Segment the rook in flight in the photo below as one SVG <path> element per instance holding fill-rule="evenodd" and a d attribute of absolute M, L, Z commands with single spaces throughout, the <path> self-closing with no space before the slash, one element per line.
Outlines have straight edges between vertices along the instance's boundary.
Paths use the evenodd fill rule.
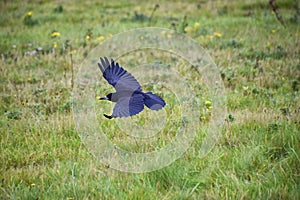
<path fill-rule="evenodd" d="M 141 87 L 137 80 L 129 73 L 121 67 L 119 65 L 116 61 L 116 64 L 112 58 L 110 63 L 106 56 L 103 60 L 101 57 L 98 65 L 104 77 L 110 85 L 111 84 L 115 89 L 117 91 L 100 98 L 100 100 L 108 100 L 116 103 L 112 115 L 108 115 L 104 114 L 104 116 L 110 119 L 118 117 L 125 117 L 132 116 L 137 114 L 143 110 L 145 105 L 152 110 L 158 110 L 162 109 L 165 105 L 165 101 L 159 96 L 150 92 L 143 92 Z"/>

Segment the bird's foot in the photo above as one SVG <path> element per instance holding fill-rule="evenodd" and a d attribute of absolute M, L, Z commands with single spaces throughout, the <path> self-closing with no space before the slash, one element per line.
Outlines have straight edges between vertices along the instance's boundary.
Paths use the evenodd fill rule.
<path fill-rule="evenodd" d="M 109 119 L 112 119 L 114 117 L 104 114 L 105 117 Z"/>

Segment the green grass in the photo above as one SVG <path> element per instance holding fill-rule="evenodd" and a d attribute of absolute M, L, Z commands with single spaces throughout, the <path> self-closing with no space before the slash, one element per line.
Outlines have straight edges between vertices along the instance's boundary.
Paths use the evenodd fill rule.
<path fill-rule="evenodd" d="M 140 4 L 131 1 L 114 1 L 101 2 L 65 0 L 61 2 L 41 1 L 1 1 L 0 28 L 0 52 L 1 56 L 0 81 L 0 199 L 300 199 L 300 114 L 300 70 L 299 57 L 300 53 L 299 4 L 296 0 L 276 0 L 279 12 L 286 24 L 286 29 L 279 22 L 266 1 L 210 1 L 160 2 L 150 23 L 149 19 L 157 1 Z M 228 114 L 222 130 L 222 136 L 209 154 L 202 159 L 199 149 L 204 134 L 198 133 L 194 142 L 185 154 L 169 166 L 153 172 L 138 174 L 125 173 L 114 170 L 98 162 L 83 144 L 76 130 L 72 114 L 72 66 L 76 70 L 91 50 L 100 43 L 98 36 L 102 36 L 106 39 L 115 34 L 134 28 L 156 26 L 174 29 L 191 37 L 208 51 L 219 68 L 226 89 Z M 113 127 L 108 137 L 119 145 L 137 151 L 146 151 L 169 141 L 174 136 L 167 130 L 176 129 L 178 123 L 176 116 L 180 111 L 172 94 L 164 93 L 165 97 L 173 105 L 165 110 L 173 121 L 166 124 L 163 140 L 146 143 L 141 150 L 131 141 L 127 141 L 113 121 L 104 121 L 100 112 L 98 120 L 107 132 Z M 208 98 L 202 77 L 178 69 L 196 89 L 196 96 L 200 104 L 199 113 L 206 117 L 202 124 L 207 124 L 211 117 L 204 104 Z M 96 106 L 110 113 L 112 104 L 102 102 Z M 111 88 L 98 88 L 99 95 L 109 93 Z M 141 115 L 141 125 L 146 125 L 147 111 Z M 55 30 L 62 35 L 52 39 L 51 34 Z M 197 21 L 200 25 L 198 29 L 193 28 Z M 159 92 L 161 88 L 152 88 L 148 89 Z M 33 52 L 41 46 L 41 51 Z M 32 16 L 27 15 L 32 10 Z"/>

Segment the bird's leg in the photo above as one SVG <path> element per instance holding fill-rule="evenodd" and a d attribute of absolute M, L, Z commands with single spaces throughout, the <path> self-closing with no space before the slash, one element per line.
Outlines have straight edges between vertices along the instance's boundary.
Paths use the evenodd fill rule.
<path fill-rule="evenodd" d="M 109 119 L 112 119 L 114 117 L 104 114 L 105 117 Z"/>

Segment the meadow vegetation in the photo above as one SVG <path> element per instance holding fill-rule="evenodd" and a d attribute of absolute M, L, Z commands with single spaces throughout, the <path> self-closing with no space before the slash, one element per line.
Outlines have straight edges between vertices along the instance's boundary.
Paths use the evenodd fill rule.
<path fill-rule="evenodd" d="M 50 1 L 46 0 L 24 1 L 18 0 L 12 1 L 2 0 L 0 4 L 0 56 L 0 199 L 300 199 L 300 66 L 300 6 L 297 0 L 276 0 L 274 9 L 267 0 L 225 1 L 146 1 L 140 4 L 133 1 Z M 74 84 L 74 74 L 89 52 L 102 42 L 123 31 L 149 26 L 165 27 L 187 35 L 203 46 L 215 61 L 226 89 L 228 114 L 225 119 L 221 137 L 210 153 L 203 158 L 198 155 L 202 137 L 197 137 L 192 145 L 184 155 L 169 166 L 154 172 L 137 174 L 125 173 L 114 170 L 98 162 L 81 142 L 76 130 L 72 113 L 72 88 Z M 200 120 L 206 123 L 210 120 L 209 109 L 215 103 L 197 93 L 203 113 Z M 102 127 L 109 132 L 106 124 L 111 123 L 105 120 Z M 193 86 L 201 88 L 200 83 L 195 81 Z M 114 138 L 113 129 L 107 137 Z M 110 112 L 112 104 L 105 104 Z M 118 136 L 118 142 L 122 143 L 122 136 Z M 95 67 L 100 79 L 100 71 Z M 112 91 L 102 91 L 106 94 Z"/>

